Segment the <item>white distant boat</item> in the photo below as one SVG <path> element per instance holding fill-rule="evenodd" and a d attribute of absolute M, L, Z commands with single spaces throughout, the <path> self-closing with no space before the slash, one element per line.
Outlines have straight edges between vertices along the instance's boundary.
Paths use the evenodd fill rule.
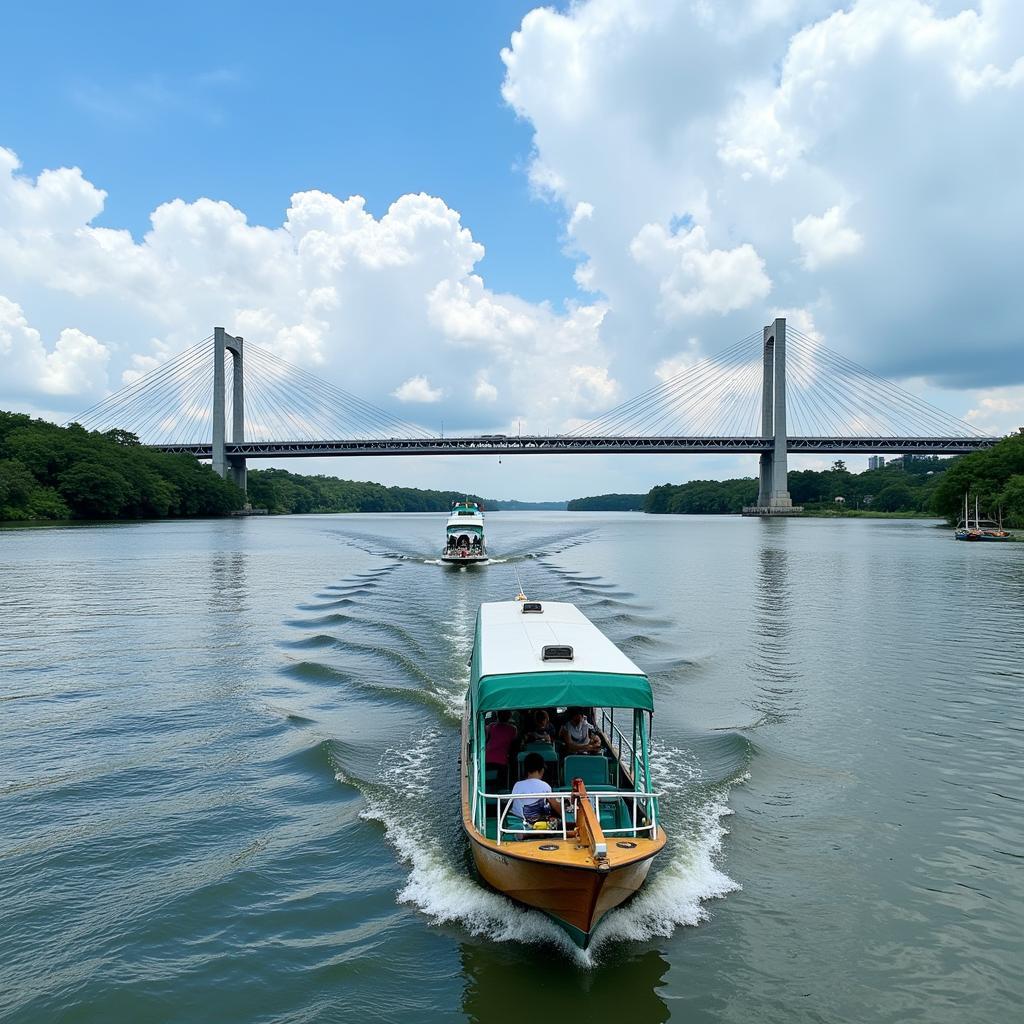
<path fill-rule="evenodd" d="M 484 536 L 484 520 L 482 507 L 476 502 L 466 499 L 453 502 L 447 522 L 445 545 L 441 555 L 442 562 L 462 564 L 481 562 L 487 559 L 486 544 Z"/>

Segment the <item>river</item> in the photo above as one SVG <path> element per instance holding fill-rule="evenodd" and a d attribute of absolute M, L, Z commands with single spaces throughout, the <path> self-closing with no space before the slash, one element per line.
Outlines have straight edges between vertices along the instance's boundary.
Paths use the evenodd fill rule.
<path fill-rule="evenodd" d="M 22 1022 L 377 1021 L 509 1021 L 609 1017 L 637 1022 L 1006 1022 L 1024 1004 L 1024 545 L 960 545 L 931 521 L 789 520 L 567 513 L 494 513 L 487 517 L 492 564 L 458 570 L 435 563 L 444 515 L 351 515 L 3 529 L 0 538 L 0 1020 Z M 516 595 L 516 569 L 530 598 L 574 601 L 651 676 L 655 694 L 654 761 L 670 843 L 638 898 L 606 918 L 593 949 L 582 954 L 545 918 L 484 889 L 471 875 L 458 809 L 457 732 L 477 605 Z"/>

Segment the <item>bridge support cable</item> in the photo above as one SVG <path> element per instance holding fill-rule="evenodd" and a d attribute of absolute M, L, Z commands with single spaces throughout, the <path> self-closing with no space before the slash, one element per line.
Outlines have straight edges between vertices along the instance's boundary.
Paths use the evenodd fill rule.
<path fill-rule="evenodd" d="M 137 378 L 77 416 L 74 421 L 89 430 L 103 432 L 118 429 L 132 433 L 144 442 L 154 435 L 164 437 L 179 435 L 197 444 L 209 437 L 209 405 L 203 417 L 197 417 L 192 406 L 182 401 L 183 396 L 192 394 L 197 380 L 210 365 L 210 336 L 184 350 L 173 358 Z M 207 422 L 203 431 L 197 429 L 202 418 Z"/>
<path fill-rule="evenodd" d="M 860 417 L 871 423 L 870 431 L 877 436 L 986 436 L 978 428 L 940 409 L 842 355 L 828 349 L 802 332 L 791 329 L 803 361 L 816 363 L 822 376 L 830 382 L 833 392 L 845 396 L 847 407 L 853 406 Z"/>
<path fill-rule="evenodd" d="M 752 334 L 712 357 L 706 357 L 632 399 L 569 432 L 569 436 L 654 436 L 681 435 L 698 436 L 714 418 L 716 412 L 728 418 L 737 413 L 748 396 L 747 372 L 756 357 L 755 340 L 758 334 Z"/>
<path fill-rule="evenodd" d="M 393 415 L 350 393 L 325 382 L 313 374 L 258 346 L 250 346 L 246 353 L 251 365 L 249 387 L 259 392 L 268 422 L 249 425 L 255 437 L 316 440 L 334 437 L 429 437 L 434 435 L 423 428 Z"/>

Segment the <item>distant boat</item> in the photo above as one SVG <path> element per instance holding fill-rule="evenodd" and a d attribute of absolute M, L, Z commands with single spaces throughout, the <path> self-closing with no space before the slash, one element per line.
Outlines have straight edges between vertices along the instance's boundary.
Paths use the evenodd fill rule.
<path fill-rule="evenodd" d="M 648 677 L 572 604 L 520 600 L 482 604 L 478 615 L 468 691 L 463 718 L 461 799 L 463 823 L 478 873 L 496 890 L 553 918 L 580 947 L 587 948 L 602 917 L 642 887 L 653 860 L 667 842 L 650 776 L 650 728 L 654 702 Z M 564 751 L 552 738 L 509 750 L 507 763 L 496 767 L 487 763 L 488 729 L 518 721 L 519 737 L 544 719 L 555 720 L 561 712 L 569 735 L 592 749 L 585 753 Z M 528 778 L 554 787 L 525 788 L 517 798 L 512 783 Z"/>
<path fill-rule="evenodd" d="M 442 562 L 463 564 L 486 561 L 487 555 L 484 528 L 483 510 L 477 502 L 465 499 L 453 502 L 447 522 L 445 543 L 441 556 Z"/>
<path fill-rule="evenodd" d="M 965 491 L 964 501 L 963 516 L 958 523 L 954 533 L 954 539 L 960 541 L 993 542 L 1009 541 L 1013 536 L 1002 528 L 1001 515 L 999 522 L 980 518 L 978 497 L 975 498 L 973 520 L 970 516 L 968 495 Z"/>

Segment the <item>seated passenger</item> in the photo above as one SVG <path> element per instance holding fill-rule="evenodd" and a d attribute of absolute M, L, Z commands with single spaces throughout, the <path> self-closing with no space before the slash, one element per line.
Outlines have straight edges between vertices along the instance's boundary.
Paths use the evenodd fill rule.
<path fill-rule="evenodd" d="M 567 717 L 560 734 L 560 739 L 567 754 L 598 754 L 601 749 L 601 740 L 593 726 L 586 717 L 582 708 L 570 708 Z"/>
<path fill-rule="evenodd" d="M 526 734 L 525 739 L 527 743 L 536 742 L 548 743 L 553 745 L 555 740 L 555 730 L 551 723 L 547 711 L 542 709 L 535 712 L 533 719 L 533 728 Z"/>
<path fill-rule="evenodd" d="M 517 815 L 528 824 L 544 819 L 561 818 L 561 806 L 558 800 L 543 795 L 552 793 L 552 787 L 543 779 L 545 764 L 542 756 L 536 752 L 530 752 L 524 759 L 524 769 L 525 777 L 516 783 L 512 790 L 512 795 L 525 794 L 537 794 L 541 798 L 532 800 L 518 799 L 513 801 L 510 809 L 512 814 Z"/>
<path fill-rule="evenodd" d="M 517 729 L 511 722 L 511 711 L 504 710 L 497 713 L 497 720 L 490 723 L 486 732 L 485 763 L 487 769 L 497 769 L 499 788 L 502 792 L 508 790 L 508 774 L 509 760 L 512 746 L 517 737 Z"/>

